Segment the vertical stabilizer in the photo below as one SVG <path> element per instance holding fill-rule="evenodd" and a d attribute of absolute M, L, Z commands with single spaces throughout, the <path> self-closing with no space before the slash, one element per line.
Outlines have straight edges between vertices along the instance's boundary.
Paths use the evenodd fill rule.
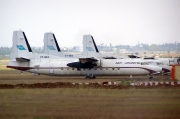
<path fill-rule="evenodd" d="M 83 38 L 83 55 L 87 57 L 96 57 L 99 53 L 98 49 L 95 42 L 93 38 L 93 36 L 89 35 L 84 35 Z"/>
<path fill-rule="evenodd" d="M 53 33 L 49 32 L 50 33 L 45 33 L 44 36 L 44 52 L 45 54 L 58 56 L 58 53 L 61 52 L 60 48 L 56 39 L 55 35 Z"/>
<path fill-rule="evenodd" d="M 11 55 L 11 59 L 20 58 L 20 57 L 29 59 L 31 57 L 32 51 L 32 50 L 29 44 L 26 36 L 24 32 L 20 30 L 18 31 L 14 31 L 13 34 L 13 43 Z"/>

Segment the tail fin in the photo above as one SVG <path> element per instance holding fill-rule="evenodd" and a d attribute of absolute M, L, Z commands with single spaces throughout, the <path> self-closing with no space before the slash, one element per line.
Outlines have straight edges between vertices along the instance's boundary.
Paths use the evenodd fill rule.
<path fill-rule="evenodd" d="M 44 53 L 49 55 L 53 55 L 57 56 L 59 52 L 61 52 L 60 48 L 57 42 L 55 35 L 53 33 L 49 32 L 50 33 L 45 33 L 44 36 Z"/>
<path fill-rule="evenodd" d="M 93 57 L 98 56 L 96 55 L 100 52 L 99 51 L 93 38 L 93 36 L 89 35 L 84 35 L 83 38 L 83 55 L 87 57 Z"/>
<path fill-rule="evenodd" d="M 11 59 L 20 58 L 24 58 L 29 59 L 31 57 L 32 51 L 32 50 L 29 44 L 26 36 L 24 32 L 20 30 L 18 31 L 13 31 L 13 43 L 11 55 Z"/>

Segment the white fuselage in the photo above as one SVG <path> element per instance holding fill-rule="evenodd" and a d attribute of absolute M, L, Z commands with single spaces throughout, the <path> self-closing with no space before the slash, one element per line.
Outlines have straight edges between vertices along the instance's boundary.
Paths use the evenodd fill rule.
<path fill-rule="evenodd" d="M 79 62 L 79 59 L 45 59 L 41 58 L 43 59 L 32 59 L 28 62 L 18 62 L 14 60 L 10 61 L 7 67 L 25 71 L 33 73 L 49 75 L 62 75 L 60 76 L 67 75 L 75 75 L 79 76 L 82 75 L 93 74 L 97 76 L 108 75 L 144 75 L 162 71 L 162 68 L 155 66 L 149 65 L 145 65 L 141 63 L 143 62 L 139 60 L 135 60 L 115 59 L 99 59 L 99 60 L 96 67 L 90 69 L 84 68 L 86 69 L 81 68 L 79 71 L 77 68 L 69 67 L 67 65 L 68 63 L 75 62 Z"/>

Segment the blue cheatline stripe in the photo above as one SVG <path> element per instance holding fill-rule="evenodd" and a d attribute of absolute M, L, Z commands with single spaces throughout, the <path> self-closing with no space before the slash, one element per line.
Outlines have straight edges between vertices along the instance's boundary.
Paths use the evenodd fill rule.
<path fill-rule="evenodd" d="M 20 50 L 26 50 L 23 45 L 17 45 L 17 48 Z"/>
<path fill-rule="evenodd" d="M 90 47 L 86 47 L 88 51 L 95 51 Z"/>
<path fill-rule="evenodd" d="M 57 50 L 52 46 L 46 46 L 51 50 Z"/>

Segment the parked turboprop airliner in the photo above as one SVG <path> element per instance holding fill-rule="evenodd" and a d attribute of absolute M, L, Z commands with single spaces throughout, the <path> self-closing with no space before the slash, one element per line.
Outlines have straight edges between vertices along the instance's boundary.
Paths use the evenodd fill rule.
<path fill-rule="evenodd" d="M 81 56 L 80 55 L 76 55 L 76 57 L 82 57 L 80 56 L 87 57 L 103 58 L 106 59 L 116 59 L 116 58 L 112 56 L 110 57 L 106 55 L 103 56 L 99 51 L 97 47 L 94 39 L 93 36 L 89 35 L 84 35 L 83 38 L 83 52 Z M 58 49 L 60 49 L 57 41 L 54 34 L 50 32 L 51 33 L 45 33 L 44 38 L 44 46 L 45 50 L 44 50 L 45 52 L 44 53 L 46 54 L 58 56 L 67 56 L 65 55 L 61 52 L 60 53 Z M 135 58 L 137 59 L 133 59 L 137 61 L 135 62 L 143 62 L 143 64 L 148 64 L 158 66 L 162 68 L 164 72 L 165 73 L 169 73 L 171 70 L 171 66 L 165 65 L 159 60 L 149 59 L 147 59 L 143 61 L 142 61 L 137 58 L 141 58 L 139 57 Z M 49 46 L 53 47 L 50 50 Z M 129 61 L 128 59 L 127 61 Z"/>
<path fill-rule="evenodd" d="M 68 58 L 79 58 L 80 56 L 81 55 L 76 55 L 67 53 L 61 52 L 61 50 L 54 34 L 55 33 L 49 32 L 48 32 L 44 34 L 44 54 L 58 56 Z"/>
<path fill-rule="evenodd" d="M 159 66 L 145 65 L 140 62 L 131 60 L 121 59 L 110 59 L 94 58 L 90 57 L 72 58 L 74 59 L 68 58 L 64 58 L 62 57 L 43 54 L 39 54 L 33 53 L 24 32 L 20 30 L 21 31 L 14 31 L 13 34 L 13 43 L 10 61 L 7 66 L 9 68 L 17 69 L 18 70 L 25 71 L 33 73 L 49 75 L 75 75 L 79 76 L 82 75 L 92 78 L 95 76 L 114 75 L 145 75 L 149 74 L 150 75 L 158 73 L 162 71 L 162 68 L 158 67 Z"/>
<path fill-rule="evenodd" d="M 111 58 L 115 59 L 116 58 L 109 55 L 106 54 L 106 55 L 99 53 L 99 51 L 93 38 L 93 36 L 89 35 L 84 35 L 83 38 L 83 50 L 82 54 L 77 55 L 65 53 L 63 52 L 61 52 L 59 45 L 54 34 L 55 33 L 49 32 L 48 32 L 44 34 L 44 54 L 52 55 L 57 56 L 69 58 L 75 58 L 84 57 L 88 57 L 105 58 L 109 58 L 107 59 Z"/>

